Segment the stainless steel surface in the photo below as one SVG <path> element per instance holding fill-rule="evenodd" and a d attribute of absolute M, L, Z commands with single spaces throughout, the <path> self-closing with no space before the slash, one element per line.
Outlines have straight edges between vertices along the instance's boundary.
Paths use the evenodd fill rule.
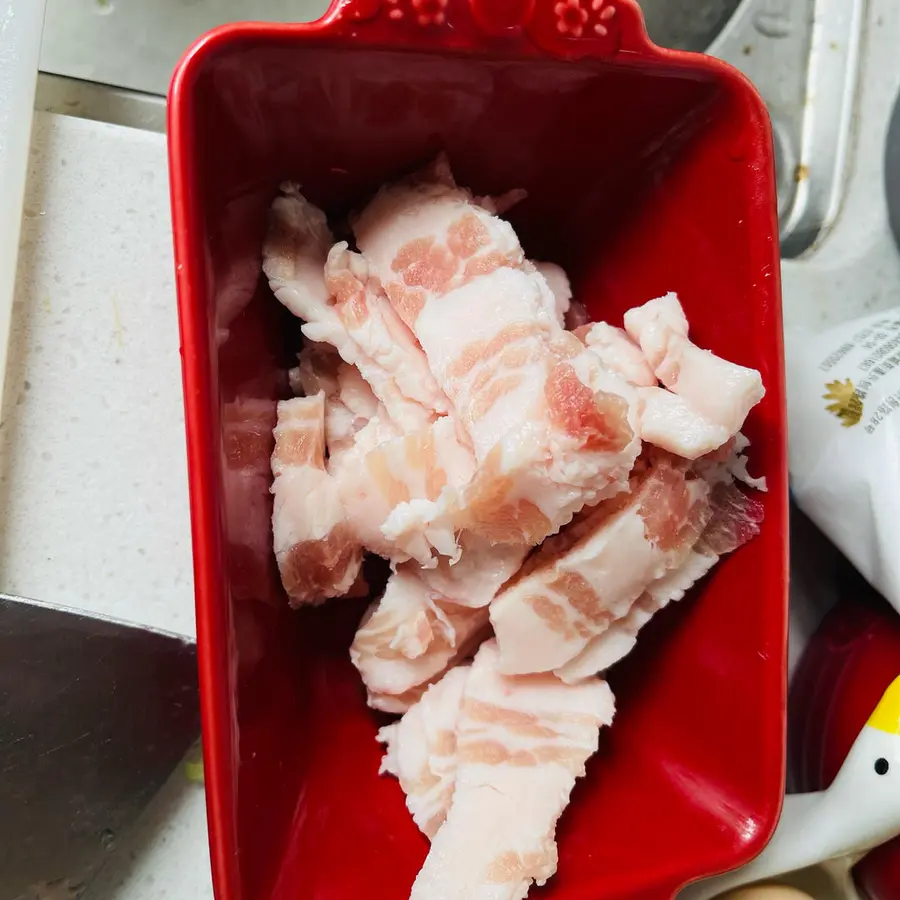
<path fill-rule="evenodd" d="M 900 96 L 898 96 L 892 109 L 885 147 L 885 188 L 889 222 L 894 240 L 900 250 Z"/>
<path fill-rule="evenodd" d="M 705 51 L 721 31 L 740 5 L 740 0 L 639 0 L 648 33 L 657 44 L 669 48 L 696 51 Z"/>
<path fill-rule="evenodd" d="M 320 17 L 329 6 L 327 0 L 167 0 L 47 0 L 47 23 L 41 57 L 41 69 L 46 72 L 161 95 L 166 93 L 173 69 L 180 56 L 193 40 L 209 29 L 226 22 L 247 19 L 266 21 L 309 21 Z"/>
<path fill-rule="evenodd" d="M 738 11 L 709 48 L 709 52 L 737 66 L 755 83 L 771 112 L 775 134 L 782 255 L 789 258 L 799 256 L 823 238 L 838 216 L 848 176 L 866 0 L 744 0 Z"/>
<path fill-rule="evenodd" d="M 162 133 L 165 131 L 166 105 L 164 96 L 145 93 L 47 73 L 39 74 L 34 108 L 43 112 L 50 112 Z"/>
<path fill-rule="evenodd" d="M 13 900 L 39 885 L 61 880 L 75 893 L 100 870 L 121 835 L 156 794 L 199 733 L 195 646 L 181 637 L 49 605 L 0 594 L 0 900 Z"/>
<path fill-rule="evenodd" d="M 44 72 L 150 93 L 165 94 L 174 64 L 192 40 L 208 29 L 225 22 L 249 18 L 267 21 L 310 21 L 325 13 L 329 0 L 264 0 L 252 4 L 244 0 L 158 0 L 150 5 L 142 0 L 48 0 L 47 26 L 40 66 Z M 707 48 L 740 4 L 740 0 L 645 0 L 641 3 L 650 36 L 663 46 L 701 51 Z"/>
<path fill-rule="evenodd" d="M 645 0 L 641 3 L 650 36 L 662 46 L 708 51 L 738 67 L 757 85 L 773 116 L 783 257 L 798 257 L 823 239 L 839 213 L 848 174 L 865 0 Z M 173 67 L 184 49 L 202 32 L 221 23 L 250 17 L 270 21 L 302 21 L 315 19 L 327 9 L 328 0 L 261 0 L 253 5 L 243 0 L 159 0 L 151 5 L 141 0 L 48 0 L 47 23 L 41 57 L 41 70 L 61 78 L 39 83 L 38 108 L 157 130 L 163 127 L 163 114 L 157 98 L 165 93 Z M 108 97 L 94 83 L 117 86 Z"/>

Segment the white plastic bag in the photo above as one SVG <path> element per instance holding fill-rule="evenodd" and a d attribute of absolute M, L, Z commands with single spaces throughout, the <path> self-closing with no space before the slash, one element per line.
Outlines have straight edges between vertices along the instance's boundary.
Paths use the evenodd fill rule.
<path fill-rule="evenodd" d="M 791 490 L 798 505 L 841 550 L 864 576 L 900 612 L 900 307 L 840 325 L 819 335 L 791 334 L 786 335 L 787 385 Z"/>

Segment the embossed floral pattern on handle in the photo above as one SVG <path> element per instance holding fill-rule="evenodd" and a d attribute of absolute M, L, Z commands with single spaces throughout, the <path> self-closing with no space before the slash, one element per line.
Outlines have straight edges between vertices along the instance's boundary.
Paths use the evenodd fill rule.
<path fill-rule="evenodd" d="M 608 58 L 622 51 L 652 56 L 661 52 L 649 41 L 636 0 L 336 0 L 327 17 L 336 30 L 346 33 L 350 25 L 352 38 L 415 47 L 445 47 L 457 49 L 486 49 L 501 41 L 511 49 L 520 49 L 524 55 L 544 54 L 554 56 Z"/>

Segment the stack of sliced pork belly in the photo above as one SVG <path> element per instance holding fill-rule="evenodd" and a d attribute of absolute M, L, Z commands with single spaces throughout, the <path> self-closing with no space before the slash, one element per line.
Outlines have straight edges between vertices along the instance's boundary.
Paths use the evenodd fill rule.
<path fill-rule="evenodd" d="M 316 604 L 362 591 L 361 563 L 367 552 L 389 559 L 393 574 L 360 623 L 350 653 L 373 708 L 403 716 L 378 733 L 386 748 L 382 771 L 396 775 L 416 822 L 433 845 L 412 891 L 413 898 L 516 900 L 556 872 L 555 826 L 615 707 L 602 673 L 631 650 L 644 623 L 760 530 L 763 509 L 751 492 L 766 486 L 748 475 L 742 423 L 764 394 L 760 374 L 695 346 L 679 299 L 672 293 L 630 309 L 621 323 L 581 323 L 580 305 L 560 267 L 528 259 L 511 225 L 496 214 L 511 198 L 478 198 L 455 182 L 445 159 L 382 189 L 350 222 L 355 243 L 335 242 L 325 216 L 287 183 L 272 206 L 263 267 L 276 298 L 302 319 L 305 342 L 290 380 L 297 397 L 279 403 L 273 468 L 275 554 L 292 605 Z"/>

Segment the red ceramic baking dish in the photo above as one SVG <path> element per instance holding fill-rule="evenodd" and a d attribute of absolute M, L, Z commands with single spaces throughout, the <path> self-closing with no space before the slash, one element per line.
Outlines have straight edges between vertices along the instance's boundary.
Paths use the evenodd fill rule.
<path fill-rule="evenodd" d="M 379 185 L 446 150 L 459 181 L 484 194 L 524 187 L 529 196 L 510 215 L 530 256 L 561 262 L 592 315 L 620 323 L 623 310 L 674 289 L 682 297 L 697 343 L 762 372 L 768 393 L 748 422 L 753 469 L 768 478 L 763 534 L 717 568 L 698 590 L 647 628 L 636 652 L 610 676 L 619 711 L 559 827 L 560 871 L 542 895 L 563 900 L 670 897 L 687 881 L 741 864 L 762 849 L 778 817 L 784 774 L 787 524 L 785 425 L 776 210 L 770 124 L 761 100 L 744 77 L 715 59 L 658 49 L 649 42 L 633 0 L 342 0 L 314 25 L 236 24 L 213 31 L 191 47 L 175 74 L 170 96 L 169 141 L 193 523 L 199 651 L 212 864 L 218 900 L 403 900 L 428 848 L 407 814 L 398 783 L 378 776 L 377 726 L 346 652 L 364 603 L 345 600 L 293 614 L 281 594 L 270 548 L 268 460 L 276 399 L 287 395 L 286 372 L 300 332 L 260 278 L 260 248 L 269 204 L 281 179 L 296 179 L 312 202 L 341 215 Z"/>

